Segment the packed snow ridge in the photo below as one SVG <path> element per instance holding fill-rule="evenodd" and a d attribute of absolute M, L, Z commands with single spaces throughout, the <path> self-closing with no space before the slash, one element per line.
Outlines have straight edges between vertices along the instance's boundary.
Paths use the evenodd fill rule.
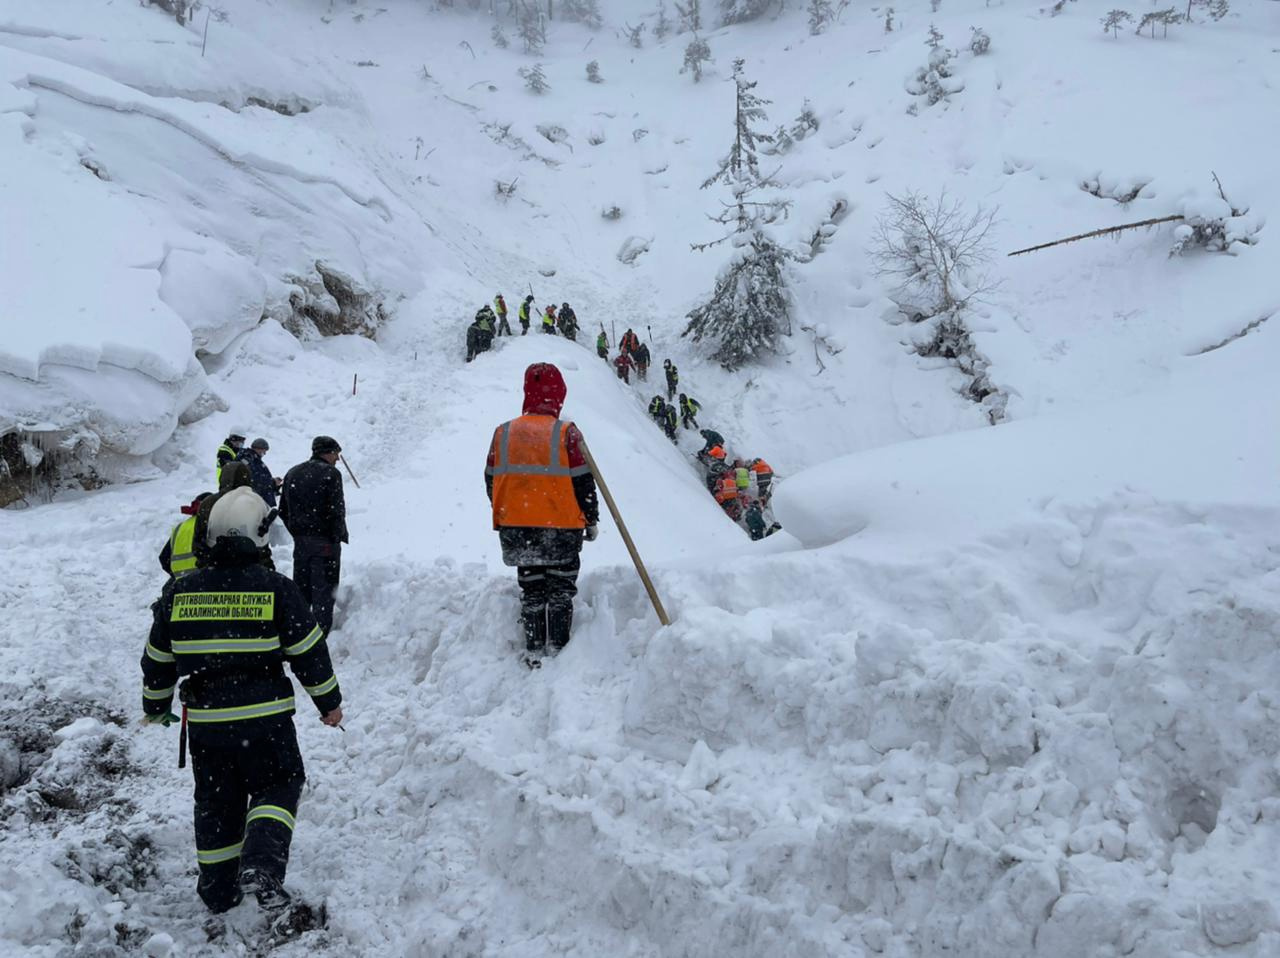
<path fill-rule="evenodd" d="M 902 7 L 703 10 L 708 59 L 681 73 L 694 34 L 647 0 L 603 5 L 600 31 L 556 8 L 541 53 L 524 53 L 515 16 L 408 0 L 223 0 L 181 24 L 157 5 L 0 2 L 0 202 L 10 228 L 0 249 L 0 431 L 33 470 L 46 449 L 77 449 L 106 486 L 0 511 L 0 823 L 0 953 L 41 955 L 847 956 L 1017 958 L 1280 955 L 1277 911 L 1280 761 L 1280 487 L 1277 286 L 1267 218 L 1280 204 L 1272 168 L 1280 7 L 1260 0 L 1191 7 L 1192 22 L 1122 26 L 1098 0 L 1026 8 L 953 0 Z M 211 941 L 195 891 L 189 772 L 176 768 L 174 736 L 138 725 L 138 658 L 161 577 L 154 556 L 191 496 L 211 484 L 214 449 L 233 424 L 269 438 L 276 473 L 305 458 L 314 434 L 337 436 L 362 486 L 347 485 L 351 534 L 331 646 L 346 700 L 345 733 L 297 718 L 308 774 L 287 884 L 326 911 L 324 927 L 273 943 L 247 905 Z M 568 381 L 567 406 L 603 470 L 673 622 L 660 628 L 611 520 L 585 553 L 572 643 L 538 673 L 519 665 L 518 590 L 492 535 L 480 467 L 494 426 L 518 412 L 523 369 L 554 361 Z M 792 330 L 764 362 L 729 373 L 679 335 L 733 250 L 690 248 L 715 238 L 725 193 L 699 189 L 734 140 L 732 67 L 739 56 L 783 141 L 760 159 L 790 206 L 770 234 L 787 251 Z M 644 414 L 658 383 L 623 385 L 589 347 L 602 328 L 612 345 L 630 327 L 667 359 L 737 456 L 764 455 L 777 471 L 778 536 L 750 543 L 700 485 L 692 430 L 671 444 Z M 990 218 L 985 262 L 947 289 L 876 271 L 877 225 L 911 192 Z M 464 364 L 465 324 L 497 292 L 575 307 L 581 340 L 519 335 Z M 1013 251 L 1148 219 L 1164 222 L 1006 258 Z M 534 95 L 517 71 L 540 62 L 547 92 Z"/>

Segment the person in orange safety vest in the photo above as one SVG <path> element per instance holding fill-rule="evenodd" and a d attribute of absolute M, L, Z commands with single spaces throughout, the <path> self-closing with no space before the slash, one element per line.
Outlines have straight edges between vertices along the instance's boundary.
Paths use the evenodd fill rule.
<path fill-rule="evenodd" d="M 493 435 L 485 469 L 487 491 L 492 504 L 493 526 L 498 532 L 505 565 L 516 567 L 522 595 L 521 609 L 529 668 L 539 668 L 542 654 L 559 652 L 569 641 L 582 543 L 596 539 L 599 510 L 595 482 L 583 453 L 584 439 L 574 423 L 558 418 L 568 391 L 558 367 L 548 363 L 535 363 L 525 372 L 523 415 L 498 426 Z"/>

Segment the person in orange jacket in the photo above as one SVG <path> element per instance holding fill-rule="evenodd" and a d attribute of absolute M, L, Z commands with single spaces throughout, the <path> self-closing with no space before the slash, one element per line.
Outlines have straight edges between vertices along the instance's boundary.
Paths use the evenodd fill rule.
<path fill-rule="evenodd" d="M 712 488 L 714 498 L 728 516 L 736 522 L 741 516 L 740 492 L 734 470 L 729 469 L 719 472 L 714 480 Z"/>
<path fill-rule="evenodd" d="M 773 471 L 767 462 L 757 457 L 747 464 L 750 471 L 755 474 L 757 488 L 762 505 L 768 506 L 771 498 L 771 485 L 773 477 Z"/>
<path fill-rule="evenodd" d="M 523 415 L 498 426 L 491 441 L 485 468 L 486 486 L 505 564 L 516 568 L 522 595 L 521 609 L 526 645 L 526 665 L 539 668 L 543 653 L 560 651 L 569 641 L 582 543 L 596 539 L 599 511 L 595 482 L 583 453 L 584 439 L 574 423 L 558 418 L 568 391 L 559 369 L 550 363 L 535 363 L 525 371 Z"/>

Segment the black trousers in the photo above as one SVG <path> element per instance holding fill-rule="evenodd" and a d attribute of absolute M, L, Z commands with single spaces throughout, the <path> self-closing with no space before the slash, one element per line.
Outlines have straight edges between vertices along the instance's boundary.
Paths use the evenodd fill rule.
<path fill-rule="evenodd" d="M 327 635 L 331 629 L 335 602 L 334 593 L 340 581 L 340 567 L 341 543 L 320 537 L 300 536 L 295 538 L 293 580 L 309 605 L 318 625 Z"/>
<path fill-rule="evenodd" d="M 576 580 L 580 570 L 580 555 L 574 554 L 570 564 L 550 566 L 517 566 L 517 579 L 522 591 L 521 610 L 528 652 L 540 652 L 549 647 L 554 651 L 562 650 L 569 640 L 573 614 L 573 599 L 577 592 Z"/>
<path fill-rule="evenodd" d="M 239 877 L 241 869 L 258 869 L 282 881 L 285 877 L 296 811 L 306 777 L 291 715 L 204 726 L 190 725 L 190 749 L 194 779 L 194 826 L 199 868 L 198 895 L 216 913 L 232 908 L 240 900 Z"/>
<path fill-rule="evenodd" d="M 682 414 L 682 419 L 684 428 L 699 428 L 694 414 L 686 412 Z"/>

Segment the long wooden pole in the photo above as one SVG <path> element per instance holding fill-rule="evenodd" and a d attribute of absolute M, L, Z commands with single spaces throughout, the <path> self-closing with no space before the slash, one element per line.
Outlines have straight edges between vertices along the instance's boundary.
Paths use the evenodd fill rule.
<path fill-rule="evenodd" d="M 593 475 L 601 493 L 618 528 L 641 580 L 649 596 L 661 624 L 668 627 L 671 623 L 647 571 L 599 469 L 585 441 L 581 445 L 584 457 Z"/>
<path fill-rule="evenodd" d="M 360 488 L 360 484 L 354 475 L 344 457 L 339 453 L 339 458 L 357 488 Z"/>

